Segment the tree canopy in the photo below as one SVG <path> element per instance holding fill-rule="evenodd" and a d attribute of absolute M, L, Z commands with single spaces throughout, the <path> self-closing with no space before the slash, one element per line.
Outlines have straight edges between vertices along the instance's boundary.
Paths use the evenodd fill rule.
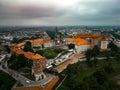
<path fill-rule="evenodd" d="M 15 70 L 17 69 L 24 68 L 24 67 L 29 67 L 30 68 L 32 67 L 32 61 L 27 59 L 23 54 L 20 54 L 21 55 L 15 56 L 14 54 L 11 57 L 12 60 L 9 61 L 8 63 L 10 63 L 10 66 L 9 67 Z M 13 57 L 14 57 L 14 58 Z M 13 59 L 12 58 L 13 58 Z"/>
<path fill-rule="evenodd" d="M 5 47 L 8 53 L 10 53 L 10 47 L 7 45 L 5 45 Z"/>
<path fill-rule="evenodd" d="M 1 71 L 0 72 L 0 90 L 11 90 L 12 86 L 15 84 L 15 80 L 9 75 Z"/>
<path fill-rule="evenodd" d="M 108 61 L 105 65 L 101 66 L 99 66 L 99 68 L 94 67 L 93 69 L 93 67 L 91 68 L 87 66 L 86 66 L 84 62 L 79 62 L 68 66 L 66 70 L 62 73 L 66 73 L 68 75 L 66 79 L 63 83 L 61 87 L 57 90 L 119 90 L 120 88 L 120 86 L 116 86 L 118 85 L 111 79 L 110 75 L 114 75 L 112 74 L 116 71 L 113 70 L 115 70 L 112 65 L 108 64 Z M 84 67 L 83 69 L 82 71 L 82 67 Z M 102 61 L 105 62 L 107 61 Z M 100 63 L 100 61 L 98 62 Z M 116 65 L 115 63 L 114 65 Z M 101 64 L 102 65 L 102 62 Z"/>
<path fill-rule="evenodd" d="M 22 49 L 26 52 L 31 51 L 29 52 L 33 52 L 33 51 L 32 47 L 31 42 L 27 41 L 25 45 L 24 44 L 24 49 Z"/>
<path fill-rule="evenodd" d="M 68 49 L 75 49 L 75 44 L 71 43 L 69 44 L 68 45 Z"/>
<path fill-rule="evenodd" d="M 100 49 L 97 45 L 92 48 L 94 49 L 88 49 L 85 54 L 86 56 L 86 61 L 90 67 L 91 66 L 92 66 L 93 63 L 91 62 L 94 61 L 94 63 L 95 67 L 97 65 L 97 61 L 98 61 L 96 57 L 98 57 L 96 56 L 100 53 Z"/>

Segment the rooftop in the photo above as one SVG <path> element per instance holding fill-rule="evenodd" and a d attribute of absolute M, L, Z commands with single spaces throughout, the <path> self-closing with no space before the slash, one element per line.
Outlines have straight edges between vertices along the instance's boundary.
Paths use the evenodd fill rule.
<path fill-rule="evenodd" d="M 86 40 L 79 38 L 70 38 L 66 40 L 68 41 L 66 42 L 73 42 L 76 43 L 74 44 L 78 46 L 81 45 L 87 45 L 91 43 Z"/>
<path fill-rule="evenodd" d="M 35 54 L 31 52 L 25 52 L 21 49 L 17 48 L 11 48 L 11 50 L 17 54 L 23 54 L 26 58 L 34 60 L 35 60 L 41 59 L 46 58 L 44 57 L 39 54 Z"/>
<path fill-rule="evenodd" d="M 29 40 L 30 42 L 34 44 L 43 43 L 43 42 L 51 40 L 51 38 L 49 37 L 43 37 L 45 38 L 41 38 L 33 40 Z M 24 42 L 17 44 L 18 47 L 22 46 L 26 43 Z"/>
<path fill-rule="evenodd" d="M 102 38 L 100 39 L 104 38 L 104 36 L 100 34 L 78 34 L 74 37 L 77 38 Z"/>
<path fill-rule="evenodd" d="M 35 60 L 39 59 L 42 58 L 40 59 L 44 58 L 44 57 L 38 54 L 36 54 L 32 56 L 32 59 Z"/>

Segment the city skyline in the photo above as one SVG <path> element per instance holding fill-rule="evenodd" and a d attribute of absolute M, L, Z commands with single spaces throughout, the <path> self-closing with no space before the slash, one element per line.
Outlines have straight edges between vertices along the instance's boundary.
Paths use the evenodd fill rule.
<path fill-rule="evenodd" d="M 70 0 L 72 1 L 66 0 L 63 1 L 57 0 L 19 0 L 0 0 L 0 25 L 18 25 L 22 26 L 29 25 L 37 25 L 35 26 L 44 25 L 51 25 L 49 26 L 56 25 L 60 26 L 63 25 L 120 25 L 120 9 L 119 5 L 120 1 L 118 0 L 100 0 L 102 1 L 96 0 Z"/>

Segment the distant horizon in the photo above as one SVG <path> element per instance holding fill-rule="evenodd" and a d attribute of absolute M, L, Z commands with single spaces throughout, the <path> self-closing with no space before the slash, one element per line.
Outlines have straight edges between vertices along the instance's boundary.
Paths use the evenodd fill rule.
<path fill-rule="evenodd" d="M 0 27 L 120 27 L 120 25 L 0 25 Z"/>

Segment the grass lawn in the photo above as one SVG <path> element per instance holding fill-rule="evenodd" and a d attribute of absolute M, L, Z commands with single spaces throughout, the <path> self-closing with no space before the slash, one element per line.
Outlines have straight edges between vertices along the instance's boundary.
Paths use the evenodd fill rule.
<path fill-rule="evenodd" d="M 40 50 L 35 52 L 38 53 L 43 56 L 47 58 L 47 59 L 51 59 L 55 58 L 58 54 L 66 50 L 63 49 L 61 48 L 49 48 L 47 49 Z"/>
<path fill-rule="evenodd" d="M 31 80 L 35 81 L 35 77 L 33 75 L 32 77 L 32 72 L 30 68 L 20 68 L 20 69 L 16 71 L 23 73 L 22 75 Z"/>
<path fill-rule="evenodd" d="M 77 75 L 76 76 L 73 72 L 74 77 L 76 77 L 76 80 L 82 81 L 84 77 L 90 76 L 91 75 L 98 69 L 103 67 L 107 65 L 112 65 L 114 70 L 114 71 L 110 76 L 109 74 L 109 79 L 112 80 L 116 80 L 115 77 L 116 75 L 117 77 L 120 73 L 120 62 L 118 62 L 115 60 L 111 60 L 107 61 L 105 60 L 101 60 L 100 62 L 99 60 L 97 66 L 90 67 L 85 63 L 87 62 L 79 62 L 75 64 L 74 64 L 70 66 L 75 66 L 73 67 L 77 66 L 75 67 L 79 69 L 76 69 L 79 71 L 76 71 L 80 73 Z M 66 74 L 67 76 L 66 70 L 62 71 L 64 72 L 61 72 L 59 76 L 60 76 L 60 78 L 58 82 L 55 86 L 53 90 L 57 87 L 64 77 L 62 77 L 62 74 Z M 68 83 L 66 79 L 58 90 L 61 90 L 63 86 L 64 87 L 66 84 L 67 83 Z"/>
<path fill-rule="evenodd" d="M 35 77 L 30 73 L 28 74 L 22 75 L 29 79 L 33 81 L 35 81 Z"/>
<path fill-rule="evenodd" d="M 20 87 L 24 85 L 22 84 L 19 82 L 18 81 L 17 87 Z"/>
<path fill-rule="evenodd" d="M 21 68 L 17 70 L 18 72 L 25 73 L 31 73 L 31 68 Z"/>
<path fill-rule="evenodd" d="M 32 72 L 30 68 L 20 68 L 20 69 L 16 71 L 23 73 L 22 75 L 31 80 L 35 81 L 35 77 L 33 75 L 32 77 Z"/>

